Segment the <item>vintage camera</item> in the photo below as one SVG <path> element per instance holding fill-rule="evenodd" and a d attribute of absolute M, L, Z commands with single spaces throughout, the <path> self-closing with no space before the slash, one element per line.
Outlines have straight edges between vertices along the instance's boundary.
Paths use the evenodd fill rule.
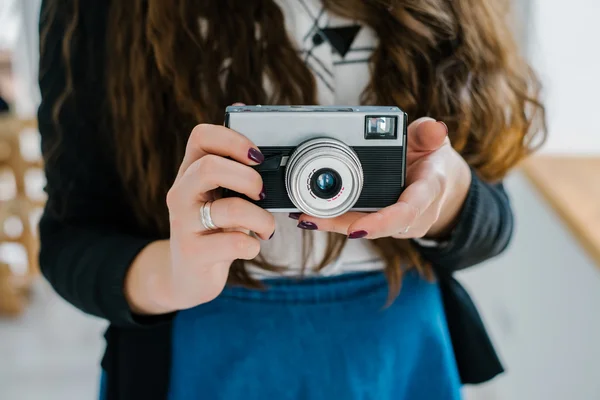
<path fill-rule="evenodd" d="M 256 168 L 263 178 L 267 197 L 261 201 L 250 201 L 271 212 L 301 212 L 315 217 L 332 218 L 351 210 L 358 211 L 374 211 L 396 203 L 405 185 L 406 165 L 406 141 L 407 115 L 397 107 L 383 107 L 363 106 L 351 107 L 321 106 L 231 106 L 226 109 L 225 125 L 249 138 L 257 145 L 265 157 L 265 161 Z M 236 193 L 228 192 L 224 196 L 241 196 Z"/>

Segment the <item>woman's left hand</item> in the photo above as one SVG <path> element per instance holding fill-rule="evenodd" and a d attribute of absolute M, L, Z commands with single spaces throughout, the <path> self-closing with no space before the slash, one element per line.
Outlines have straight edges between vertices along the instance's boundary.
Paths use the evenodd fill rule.
<path fill-rule="evenodd" d="M 373 213 L 349 212 L 341 216 L 330 219 L 314 218 L 304 214 L 300 216 L 298 228 L 335 232 L 348 235 L 352 239 L 364 238 L 371 239 L 386 237 L 403 238 L 442 238 L 450 233 L 456 223 L 469 189 L 472 177 L 467 163 L 451 146 L 446 125 L 429 118 L 422 118 L 413 122 L 408 128 L 407 171 L 407 186 L 401 195 L 397 203 Z"/>

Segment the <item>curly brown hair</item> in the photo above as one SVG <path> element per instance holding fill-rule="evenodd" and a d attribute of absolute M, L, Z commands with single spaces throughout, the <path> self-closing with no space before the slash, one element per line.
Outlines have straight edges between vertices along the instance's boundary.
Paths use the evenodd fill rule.
<path fill-rule="evenodd" d="M 175 179 L 189 133 L 197 123 L 223 124 L 225 106 L 237 102 L 256 104 L 317 104 L 315 79 L 300 57 L 286 31 L 284 17 L 275 0 L 177 0 L 111 1 L 107 35 L 106 64 L 111 115 L 107 115 L 114 127 L 118 170 L 125 190 L 141 224 L 165 237 L 169 236 L 169 219 L 164 197 Z M 429 116 L 447 123 L 453 145 L 483 180 L 497 181 L 542 142 L 546 135 L 544 109 L 539 100 L 540 84 L 535 74 L 521 55 L 513 37 L 509 0 L 321 0 L 328 12 L 371 26 L 380 41 L 370 60 L 371 80 L 361 96 L 361 103 L 371 105 L 397 105 L 407 112 L 411 120 L 424 116 Z M 387 262 L 386 272 L 393 297 L 400 289 L 403 265 L 430 271 L 409 240 L 376 239 L 372 243 Z M 86 7 L 82 0 L 69 0 L 70 21 L 64 36 L 63 56 L 69 60 L 69 43 L 79 26 L 79 7 Z M 328 253 L 320 268 L 338 256 L 345 243 L 345 236 L 329 234 Z M 256 286 L 241 262 L 235 262 L 230 273 L 231 281 Z M 63 101 L 56 103 L 56 116 L 74 88 L 68 79 Z M 265 77 L 272 83 L 269 92 L 264 88 Z"/>

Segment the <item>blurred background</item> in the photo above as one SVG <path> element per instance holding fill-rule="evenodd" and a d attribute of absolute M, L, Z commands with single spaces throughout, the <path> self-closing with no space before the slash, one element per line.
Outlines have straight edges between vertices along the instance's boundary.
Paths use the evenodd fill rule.
<path fill-rule="evenodd" d="M 511 174 L 506 183 L 512 199 L 517 221 L 516 231 L 512 245 L 501 257 L 463 273 L 459 276 L 475 299 L 507 369 L 505 374 L 484 385 L 465 388 L 466 399 L 551 400 L 600 400 L 600 199 L 600 123 L 596 119 L 600 103 L 600 46 L 596 43 L 600 35 L 600 2 L 596 0 L 516 0 L 515 30 L 524 52 L 543 78 L 550 125 L 550 138 L 540 153 Z M 37 246 L 35 228 L 44 199 L 38 134 L 35 128 L 35 113 L 39 98 L 37 87 L 37 29 L 39 0 L 0 0 L 0 96 L 10 107 L 10 111 L 0 111 L 0 400 L 55 399 L 92 399 L 96 397 L 105 322 L 83 314 L 57 297 L 39 275 L 36 260 Z"/>

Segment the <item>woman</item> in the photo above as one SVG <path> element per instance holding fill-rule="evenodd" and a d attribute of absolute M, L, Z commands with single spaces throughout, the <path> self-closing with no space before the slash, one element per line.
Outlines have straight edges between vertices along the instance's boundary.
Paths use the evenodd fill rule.
<path fill-rule="evenodd" d="M 40 225 L 42 271 L 60 295 L 85 312 L 108 320 L 102 399 L 235 399 L 240 398 L 459 399 L 461 383 L 484 382 L 502 370 L 469 298 L 451 274 L 497 255 L 509 244 L 513 217 L 500 179 L 529 152 L 543 114 L 537 99 L 537 81 L 511 41 L 504 1 L 376 0 L 128 1 L 46 1 L 42 9 L 41 106 L 38 114 L 46 163 L 48 203 Z M 375 214 L 349 213 L 329 221 L 302 215 L 272 215 L 244 200 L 218 199 L 211 204 L 211 218 L 219 230 L 209 230 L 198 215 L 203 204 L 218 197 L 220 187 L 233 189 L 256 199 L 266 195 L 259 176 L 251 167 L 264 161 L 259 149 L 245 137 L 222 126 L 225 106 L 237 102 L 252 104 L 365 104 L 398 105 L 410 115 L 407 187 L 397 203 Z"/>

